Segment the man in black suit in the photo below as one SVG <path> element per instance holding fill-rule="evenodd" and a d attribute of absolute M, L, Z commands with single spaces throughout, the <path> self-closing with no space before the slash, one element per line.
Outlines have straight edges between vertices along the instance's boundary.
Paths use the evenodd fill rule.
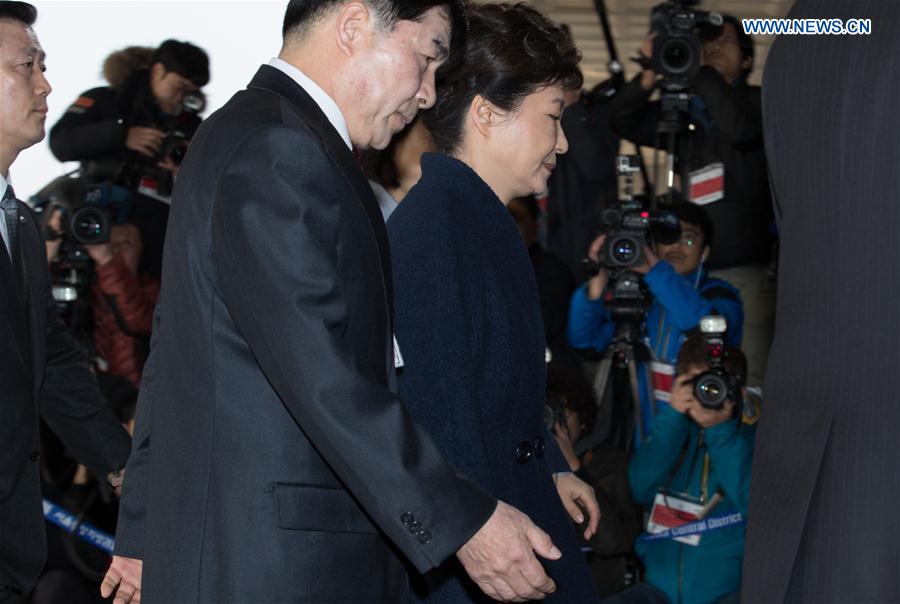
<path fill-rule="evenodd" d="M 50 86 L 43 74 L 45 55 L 31 26 L 36 18 L 36 11 L 29 3 L 0 1 L 0 211 L 0 379 L 0 566 L 0 603 L 30 590 L 42 568 L 47 553 L 40 491 L 38 425 L 41 416 L 60 437 L 77 459 L 103 476 L 114 473 L 126 464 L 130 443 L 126 432 L 106 406 L 83 353 L 58 316 L 51 291 L 43 238 L 37 222 L 27 206 L 16 199 L 8 180 L 9 168 L 20 152 L 42 140 Z"/>
<path fill-rule="evenodd" d="M 385 230 L 377 202 L 350 148 L 383 148 L 422 109 L 435 103 L 434 71 L 447 58 L 453 31 L 460 34 L 461 4 L 447 0 L 292 0 L 287 7 L 280 57 L 261 67 L 252 81 L 200 127 L 184 162 L 175 191 L 165 253 L 162 289 L 149 360 L 143 378 L 134 449 L 120 511 L 116 554 L 101 591 L 117 591 L 117 603 L 139 598 L 146 604 L 193 602 L 401 602 L 409 596 L 404 559 L 422 573 L 455 554 L 484 591 L 507 600 L 541 597 L 555 588 L 534 556 L 559 557 L 549 538 L 518 511 L 490 497 L 449 467 L 391 390 L 396 353 L 392 343 L 390 269 Z"/>
<path fill-rule="evenodd" d="M 760 422 L 752 477 L 741 602 L 749 603 L 801 602 L 844 603 L 900 602 L 900 517 L 896 511 L 900 491 L 900 457 L 897 434 L 900 423 L 900 314 L 896 309 L 900 262 L 898 243 L 900 172 L 900 84 L 895 73 L 900 50 L 900 3 L 880 0 L 797 1 L 789 18 L 870 18 L 871 35 L 781 35 L 771 48 L 764 78 L 763 103 L 766 151 L 781 234 L 776 330 L 766 382 L 766 418 Z"/>

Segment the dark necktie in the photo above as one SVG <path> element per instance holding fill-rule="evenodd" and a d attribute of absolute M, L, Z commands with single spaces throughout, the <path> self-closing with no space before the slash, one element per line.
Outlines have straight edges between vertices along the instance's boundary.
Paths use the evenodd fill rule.
<path fill-rule="evenodd" d="M 3 211 L 5 223 L 6 223 L 8 240 L 6 242 L 10 257 L 14 267 L 17 261 L 16 257 L 18 250 L 18 210 L 14 192 L 12 186 L 8 184 L 0 202 L 0 207 Z"/>
<path fill-rule="evenodd" d="M 21 222 L 16 198 L 12 186 L 8 185 L 0 203 L 7 229 L 9 257 L 15 281 L 16 292 L 23 309 L 26 301 L 26 288 L 24 267 L 21 249 L 19 243 L 19 227 Z"/>

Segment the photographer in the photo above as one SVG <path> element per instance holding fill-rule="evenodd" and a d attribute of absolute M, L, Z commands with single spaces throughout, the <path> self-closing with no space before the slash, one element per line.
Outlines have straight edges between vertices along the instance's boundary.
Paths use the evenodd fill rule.
<path fill-rule="evenodd" d="M 747 308 L 744 348 L 749 358 L 751 383 L 761 383 L 774 324 L 774 286 L 768 272 L 773 243 L 771 231 L 774 220 L 763 145 L 760 88 L 746 83 L 754 62 L 754 43 L 735 17 L 725 16 L 721 27 L 704 24 L 697 29 L 703 65 L 689 81 L 692 91 L 685 129 L 677 134 L 676 165 L 685 197 L 706 206 L 718 235 L 711 249 L 707 265 L 710 271 L 734 284 L 741 292 Z M 654 34 L 650 34 L 640 49 L 643 71 L 618 93 L 610 104 L 610 122 L 614 131 L 638 145 L 666 148 L 667 136 L 658 134 L 664 115 L 661 101 L 649 101 L 659 83 L 659 77 L 651 68 Z M 709 177 L 721 173 L 722 180 Z"/>
<path fill-rule="evenodd" d="M 172 186 L 187 144 L 201 122 L 193 106 L 186 109 L 185 96 L 197 92 L 209 81 L 209 61 L 203 50 L 186 42 L 166 40 L 150 55 L 147 49 L 132 47 L 111 55 L 104 64 L 104 73 L 111 86 L 87 90 L 71 106 L 50 132 L 50 148 L 59 161 L 81 161 L 83 175 L 94 181 L 112 180 L 132 192 L 134 199 L 131 220 L 141 231 L 144 253 L 139 271 L 159 278 Z"/>
<path fill-rule="evenodd" d="M 94 352 L 102 371 L 128 379 L 135 386 L 139 386 L 143 366 L 149 351 L 149 339 L 154 308 L 158 297 L 160 286 L 159 280 L 146 274 L 138 274 L 138 267 L 142 253 L 140 233 L 133 224 L 112 225 L 108 243 L 83 246 L 93 263 L 89 300 L 93 321 L 92 340 Z M 54 209 L 45 231 L 48 263 L 52 266 L 58 257 L 61 243 L 61 212 Z"/>
<path fill-rule="evenodd" d="M 645 250 L 646 262 L 632 270 L 644 275 L 644 282 L 653 299 L 646 316 L 644 334 L 651 358 L 651 363 L 640 363 L 638 372 L 640 407 L 644 435 L 652 432 L 655 401 L 667 401 L 676 357 L 686 332 L 696 327 L 703 316 L 713 314 L 725 316 L 729 326 L 728 343 L 733 346 L 740 346 L 743 313 L 740 295 L 734 287 L 721 279 L 708 278 L 703 264 L 709 254 L 713 236 L 713 224 L 703 207 L 683 201 L 670 206 L 681 224 L 681 239 L 670 245 L 658 244 Z M 570 344 L 577 349 L 593 349 L 603 353 L 612 342 L 616 327 L 604 297 L 609 281 L 607 269 L 602 268 L 589 282 L 576 290 L 572 298 L 567 332 Z M 606 236 L 600 236 L 592 244 L 588 254 L 592 260 L 599 261 L 599 253 Z"/>
<path fill-rule="evenodd" d="M 653 435 L 633 456 L 628 469 L 630 488 L 636 501 L 651 511 L 647 530 L 651 534 L 703 518 L 710 519 L 709 526 L 722 526 L 715 530 L 677 538 L 639 539 L 635 551 L 645 567 L 644 583 L 631 588 L 607 602 L 653 603 L 682 602 L 697 604 L 735 601 L 740 587 L 744 537 L 744 522 L 746 518 L 758 405 L 749 398 L 744 383 L 746 376 L 746 359 L 739 349 L 725 348 L 722 365 L 725 372 L 734 377 L 740 400 L 727 399 L 717 408 L 704 407 L 695 396 L 694 379 L 710 367 L 708 345 L 703 335 L 697 333 L 686 340 L 678 355 L 677 376 L 670 403 L 661 407 Z M 730 518 L 729 524 L 719 523 L 718 518 Z"/>
<path fill-rule="evenodd" d="M 575 370 L 559 365 L 555 360 L 548 366 L 547 413 L 552 414 L 553 434 L 572 471 L 583 481 L 593 487 L 600 509 L 600 520 L 597 530 L 587 542 L 591 549 L 586 555 L 599 595 L 603 598 L 622 590 L 626 586 L 627 563 L 636 537 L 641 530 L 640 511 L 632 500 L 629 488 L 627 473 L 628 458 L 625 452 L 608 444 L 597 444 L 579 456 L 575 450 L 580 438 L 590 433 L 597 416 L 597 404 L 593 391 L 582 370 Z"/>

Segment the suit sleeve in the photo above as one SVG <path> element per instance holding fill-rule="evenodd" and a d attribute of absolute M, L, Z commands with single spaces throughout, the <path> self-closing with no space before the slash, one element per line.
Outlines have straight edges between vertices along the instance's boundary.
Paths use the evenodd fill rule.
<path fill-rule="evenodd" d="M 124 150 L 127 132 L 127 125 L 123 116 L 119 116 L 115 104 L 115 94 L 112 89 L 98 88 L 84 93 L 71 105 L 63 116 L 52 128 L 49 135 L 50 149 L 59 161 L 80 161 L 108 156 Z"/>
<path fill-rule="evenodd" d="M 297 130 L 279 126 L 257 129 L 241 142 L 224 169 L 216 191 L 213 214 L 213 245 L 222 297 L 238 330 L 247 342 L 265 375 L 300 427 L 373 520 L 419 570 L 425 572 L 454 554 L 486 521 L 496 506 L 495 500 L 455 472 L 444 460 L 430 438 L 415 424 L 399 399 L 383 384 L 366 378 L 357 367 L 362 362 L 341 336 L 349 314 L 338 264 L 338 247 L 355 243 L 340 240 L 341 212 L 354 210 L 338 197 L 349 188 L 324 152 L 309 152 L 319 142 Z M 402 518 L 411 513 L 431 538 L 426 539 L 411 533 Z"/>
<path fill-rule="evenodd" d="M 46 306 L 45 361 L 45 372 L 40 394 L 40 412 L 42 417 L 60 438 L 78 462 L 84 464 L 101 477 L 124 466 L 129 456 L 130 438 L 103 398 L 84 352 L 60 318 L 47 280 L 42 296 Z M 31 227 L 38 229 L 33 216 L 28 212 Z M 46 270 L 46 258 L 39 269 Z M 41 235 L 35 234 L 35 240 L 42 240 Z M 41 246 L 41 258 L 46 250 Z"/>
<path fill-rule="evenodd" d="M 143 559 L 147 489 L 147 473 L 149 469 L 151 414 L 150 401 L 154 398 L 152 392 L 154 385 L 157 361 L 157 348 L 155 341 L 159 332 L 158 326 L 161 304 L 154 311 L 150 345 L 150 353 L 143 370 L 136 409 L 135 426 L 131 453 L 125 473 L 122 493 L 119 504 L 115 551 L 116 555 L 139 559 Z"/>

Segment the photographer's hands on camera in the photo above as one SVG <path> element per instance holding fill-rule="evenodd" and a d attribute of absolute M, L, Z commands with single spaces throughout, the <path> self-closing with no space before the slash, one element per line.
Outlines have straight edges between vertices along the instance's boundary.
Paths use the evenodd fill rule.
<path fill-rule="evenodd" d="M 587 256 L 591 260 L 600 265 L 600 268 L 595 276 L 590 279 L 588 283 L 587 295 L 590 300 L 596 300 L 601 298 L 609 282 L 609 275 L 608 271 L 602 264 L 600 256 L 600 252 L 606 240 L 606 235 L 600 235 L 590 245 Z M 644 251 L 644 256 L 645 260 L 642 264 L 631 267 L 631 270 L 645 276 L 660 260 L 649 246 L 645 246 Z"/>
<path fill-rule="evenodd" d="M 677 413 L 686 414 L 696 423 L 703 428 L 710 428 L 730 420 L 733 416 L 734 401 L 726 400 L 723 406 L 718 409 L 709 409 L 700 404 L 694 396 L 694 388 L 693 381 L 703 370 L 699 370 L 678 376 L 673 387 L 669 404 Z"/>
<path fill-rule="evenodd" d="M 127 136 L 125 144 L 126 148 L 137 152 L 148 157 L 155 157 L 160 151 L 166 136 L 164 132 L 155 128 L 149 127 L 134 126 L 128 129 Z M 174 175 L 177 175 L 179 167 L 171 158 L 167 157 L 158 163 L 158 167 L 168 170 Z"/>

